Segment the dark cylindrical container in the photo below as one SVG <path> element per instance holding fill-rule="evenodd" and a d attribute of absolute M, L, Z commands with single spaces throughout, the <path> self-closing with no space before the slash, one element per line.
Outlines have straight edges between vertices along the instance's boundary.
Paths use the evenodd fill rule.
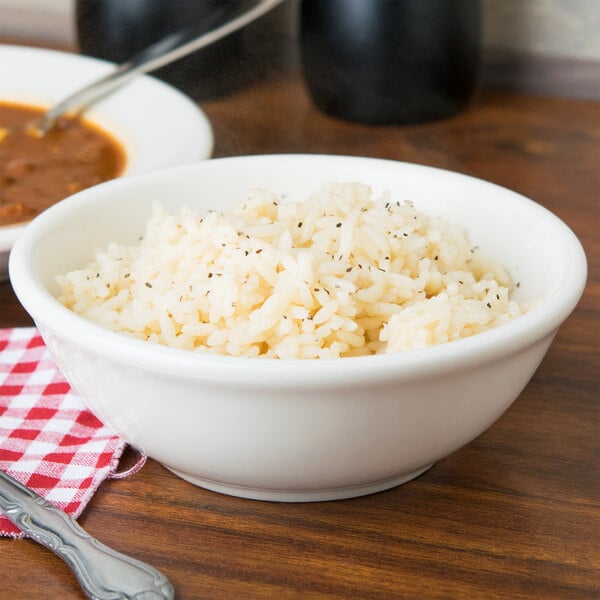
<path fill-rule="evenodd" d="M 206 32 L 238 15 L 256 4 L 256 0 L 75 0 L 76 31 L 80 53 L 120 63 L 169 34 L 185 29 L 192 38 Z M 275 65 L 279 56 L 277 45 L 281 39 L 277 34 L 278 23 L 284 18 L 282 7 L 278 7 L 257 21 L 209 46 L 160 69 L 152 74 L 180 88 L 198 100 L 221 96 L 255 81 Z"/>
<path fill-rule="evenodd" d="M 300 39 L 302 63 L 307 87 L 316 105 L 327 113 L 350 120 L 373 124 L 407 124 L 435 120 L 450 116 L 464 107 L 476 85 L 480 52 L 480 5 L 478 0 L 302 0 L 300 11 Z"/>

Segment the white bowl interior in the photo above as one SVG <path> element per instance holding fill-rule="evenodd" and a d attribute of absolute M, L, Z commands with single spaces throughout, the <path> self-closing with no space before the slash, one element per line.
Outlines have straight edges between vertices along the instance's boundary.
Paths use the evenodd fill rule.
<path fill-rule="evenodd" d="M 361 181 L 371 184 L 376 194 L 390 190 L 393 199 L 409 199 L 423 212 L 440 215 L 453 222 L 464 225 L 472 244 L 480 247 L 482 253 L 497 260 L 508 269 L 514 281 L 520 284 L 514 295 L 519 300 L 549 297 L 573 267 L 571 246 L 579 250 L 577 242 L 565 225 L 545 209 L 525 198 L 498 186 L 454 173 L 407 164 L 366 159 L 307 157 L 303 160 L 288 156 L 214 160 L 209 164 L 157 173 L 145 179 L 111 182 L 79 194 L 66 207 L 70 214 L 67 222 L 57 223 L 62 216 L 57 212 L 54 227 L 46 221 L 47 230 L 36 251 L 36 271 L 50 291 L 54 290 L 54 274 L 84 265 L 91 257 L 93 248 L 111 241 L 132 242 L 142 233 L 154 199 L 173 210 L 184 204 L 203 210 L 231 207 L 243 201 L 249 189 L 259 186 L 275 191 L 289 200 L 303 200 L 327 181 Z"/>

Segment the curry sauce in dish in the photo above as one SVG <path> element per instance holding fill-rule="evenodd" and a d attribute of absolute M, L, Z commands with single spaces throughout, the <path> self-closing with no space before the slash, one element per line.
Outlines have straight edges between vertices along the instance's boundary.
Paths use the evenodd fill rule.
<path fill-rule="evenodd" d="M 43 114 L 44 109 L 15 103 L 0 102 L 0 226 L 17 224 L 30 220 L 49 206 L 78 191 L 116 177 L 122 173 L 126 162 L 125 152 L 119 142 L 96 126 L 79 118 L 62 118 L 52 129 L 42 136 L 38 136 L 28 126 Z"/>

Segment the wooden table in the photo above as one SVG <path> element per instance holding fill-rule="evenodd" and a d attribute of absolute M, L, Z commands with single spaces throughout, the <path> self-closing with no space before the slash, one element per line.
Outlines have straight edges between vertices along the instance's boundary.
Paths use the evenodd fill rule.
<path fill-rule="evenodd" d="M 104 482 L 80 519 L 82 526 L 111 546 L 158 566 L 173 582 L 179 599 L 222 598 L 309 598 L 313 599 L 386 598 L 583 599 L 600 598 L 599 439 L 599 311 L 600 307 L 599 234 L 600 103 L 481 90 L 465 112 L 442 122 L 402 127 L 372 127 L 345 122 L 322 114 L 312 106 L 298 73 L 292 69 L 224 98 L 201 103 L 215 127 L 216 156 L 286 152 L 306 152 L 363 155 L 423 163 L 467 173 L 515 189 L 548 207 L 572 227 L 585 246 L 590 266 L 589 282 L 582 301 L 558 334 L 542 365 L 514 405 L 485 434 L 437 464 L 421 477 L 395 489 L 362 498 L 327 503 L 281 504 L 239 499 L 200 489 L 179 479 L 151 459 L 141 471 L 127 479 Z M 74 576 L 58 558 L 30 541 L 0 540 L 0 599 L 74 599 L 83 597 Z M 0 326 L 25 326 L 31 323 L 6 282 L 0 285 Z"/>

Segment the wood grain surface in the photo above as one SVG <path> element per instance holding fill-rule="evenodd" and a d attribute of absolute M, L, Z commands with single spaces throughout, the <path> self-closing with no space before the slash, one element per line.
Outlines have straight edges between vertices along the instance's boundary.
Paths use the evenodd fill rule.
<path fill-rule="evenodd" d="M 589 259 L 589 282 L 579 306 L 563 326 L 535 376 L 511 408 L 477 440 L 439 462 L 419 478 L 392 490 L 352 500 L 306 504 L 280 504 L 232 498 L 198 488 L 180 480 L 151 459 L 137 475 L 103 483 L 79 521 L 86 529 L 106 543 L 157 566 L 168 574 L 181 600 L 254 598 L 367 599 L 402 598 L 560 599 L 569 600 L 600 598 L 599 423 L 600 377 L 599 354 L 600 275 L 599 271 L 600 103 L 481 89 L 464 112 L 444 121 L 406 127 L 372 127 L 345 122 L 316 111 L 297 72 L 290 69 L 225 98 L 201 103 L 215 129 L 215 156 L 287 152 L 331 153 L 372 156 L 444 167 L 502 184 L 534 199 L 561 217 L 581 239 Z M 83 599 L 75 578 L 57 557 L 28 540 L 0 540 L 0 599 Z M 31 324 L 7 282 L 0 284 L 0 327 Z"/>

